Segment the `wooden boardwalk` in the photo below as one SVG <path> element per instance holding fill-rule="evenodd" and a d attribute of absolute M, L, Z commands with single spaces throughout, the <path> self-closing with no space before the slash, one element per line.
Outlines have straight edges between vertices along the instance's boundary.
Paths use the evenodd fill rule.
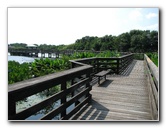
<path fill-rule="evenodd" d="M 115 120 L 119 121 L 119 120 L 123 121 L 138 120 L 142 121 L 145 120 L 152 120 L 149 102 L 148 90 L 147 85 L 147 78 L 145 74 L 144 65 L 144 61 L 134 60 L 129 66 L 125 72 L 120 75 L 109 75 L 107 76 L 107 80 L 103 82 L 99 87 L 97 83 L 93 85 L 91 93 L 92 95 L 92 100 L 91 102 L 87 104 L 74 115 L 69 119 L 73 120 Z"/>

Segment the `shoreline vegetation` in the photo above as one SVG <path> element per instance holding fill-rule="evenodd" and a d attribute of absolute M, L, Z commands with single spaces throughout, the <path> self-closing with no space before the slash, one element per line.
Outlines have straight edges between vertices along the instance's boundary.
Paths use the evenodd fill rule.
<path fill-rule="evenodd" d="M 68 69 L 71 67 L 69 60 L 76 59 L 94 57 L 116 57 L 120 56 L 120 52 L 124 52 L 141 53 L 147 53 L 147 54 L 158 67 L 158 31 L 142 30 L 131 30 L 130 32 L 126 32 L 121 34 L 117 36 L 110 35 L 106 35 L 102 37 L 92 36 L 86 36 L 76 40 L 75 43 L 68 45 L 57 45 L 59 46 L 53 45 L 42 44 L 40 45 L 34 44 L 38 49 L 43 50 L 60 50 L 58 51 L 70 49 L 73 50 L 87 50 L 92 51 L 92 52 L 87 52 L 79 53 L 77 52 L 70 56 L 64 55 L 59 59 L 52 60 L 47 58 L 45 59 L 35 59 L 35 61 L 30 63 L 25 63 L 19 64 L 18 62 L 8 61 L 8 84 L 13 84 L 13 83 L 36 77 L 37 77 L 57 72 Z M 26 49 L 28 45 L 24 43 L 13 43 L 8 45 L 8 48 L 21 49 Z M 105 51 L 103 52 L 98 53 L 100 54 L 93 53 L 93 50 L 94 51 Z"/>
<path fill-rule="evenodd" d="M 110 35 L 106 35 L 102 37 L 92 36 L 87 36 L 83 37 L 80 39 L 76 39 L 76 41 L 75 42 L 68 45 L 51 45 L 43 44 L 37 45 L 39 44 L 32 44 L 36 47 L 41 50 L 58 50 L 60 51 L 72 49 L 71 50 L 90 50 L 98 51 L 115 50 L 121 52 L 126 52 L 126 51 L 134 53 L 138 53 L 157 52 L 158 50 L 158 31 L 142 30 L 131 30 L 130 32 L 126 32 L 121 34 L 117 36 Z M 29 46 L 25 43 L 14 43 L 14 42 L 8 45 L 12 48 L 19 49 L 26 49 L 27 46 Z"/>
<path fill-rule="evenodd" d="M 69 60 L 85 58 L 96 57 L 117 57 L 121 56 L 121 54 L 117 52 L 116 52 L 105 51 L 98 54 L 96 54 L 92 52 L 74 53 L 74 54 L 70 56 L 64 55 L 61 58 L 57 59 L 52 59 L 46 58 L 36 59 L 32 62 L 26 63 L 28 62 L 21 63 L 14 61 L 8 61 L 8 83 L 9 85 L 14 83 L 29 79 L 37 77 L 42 76 L 53 73 L 58 72 L 69 69 L 71 68 L 71 64 L 69 61 Z M 156 53 L 146 53 L 155 64 L 157 67 L 158 65 L 158 54 Z"/>
<path fill-rule="evenodd" d="M 13 61 L 8 61 L 8 84 L 11 84 L 25 80 L 37 77 L 42 76 L 53 73 L 58 72 L 72 68 L 71 67 L 71 63 L 68 61 L 70 60 L 83 58 L 98 57 L 109 57 L 113 56 L 117 57 L 121 55 L 118 53 L 107 51 L 103 52 L 98 54 L 96 54 L 92 52 L 74 53 L 74 54 L 70 56 L 64 55 L 61 58 L 57 59 L 52 59 L 46 58 L 36 59 L 32 62 L 27 63 L 25 62 L 21 64 L 19 62 Z"/>
<path fill-rule="evenodd" d="M 42 76 L 53 73 L 58 72 L 72 68 L 71 67 L 71 63 L 69 60 L 84 58 L 97 57 L 112 57 L 110 56 L 119 57 L 120 55 L 120 54 L 116 52 L 104 51 L 106 52 L 104 52 L 97 54 L 96 54 L 92 52 L 74 53 L 74 54 L 69 56 L 65 55 L 64 55 L 60 58 L 55 59 L 55 60 L 48 58 L 35 59 L 33 62 L 28 62 L 30 63 L 25 62 L 20 64 L 19 62 L 13 61 L 8 61 L 8 82 L 9 86 L 12 86 L 12 84 L 29 79 L 37 77 Z M 60 86 L 56 86 L 56 87 L 51 88 L 43 91 L 38 94 L 42 97 L 47 97 L 60 91 Z M 22 110 L 22 106 L 24 109 L 26 105 L 27 100 L 28 101 L 27 97 L 26 99 L 22 100 L 17 103 L 17 109 L 18 111 Z M 37 97 L 36 95 L 33 97 Z M 30 97 L 29 99 L 31 99 Z"/>
<path fill-rule="evenodd" d="M 87 50 L 93 52 L 83 52 L 81 53 L 77 52 L 71 55 L 63 55 L 59 58 L 54 59 L 44 58 L 38 58 L 31 62 L 24 62 L 20 63 L 15 61 L 8 60 L 8 86 L 12 86 L 12 84 L 29 79 L 38 77 L 53 73 L 54 73 L 69 69 L 71 68 L 71 64 L 69 60 L 94 57 L 117 57 L 121 56 L 121 52 L 144 53 L 146 53 L 154 63 L 158 66 L 158 32 L 156 31 L 144 30 L 146 31 L 138 30 L 132 30 L 129 32 L 123 33 L 118 36 L 106 35 L 102 37 L 85 36 L 85 37 L 76 40 L 75 43 L 68 45 L 51 45 L 43 44 L 39 45 L 35 44 L 38 49 L 45 50 L 57 50 L 61 51 L 70 49 L 73 50 Z M 60 85 L 50 88 L 39 93 L 26 98 L 17 102 L 16 107 L 17 112 L 21 111 L 32 105 L 37 103 L 46 98 L 60 91 Z M 29 118 L 30 120 L 35 119 L 39 116 L 44 113 L 44 114 L 56 107 L 58 103 L 54 103 L 43 110 L 35 114 Z M 21 49 L 26 49 L 27 44 L 23 43 L 14 43 L 8 45 L 8 48 Z M 103 51 L 97 54 L 92 51 Z M 71 85 L 67 83 L 68 87 Z"/>

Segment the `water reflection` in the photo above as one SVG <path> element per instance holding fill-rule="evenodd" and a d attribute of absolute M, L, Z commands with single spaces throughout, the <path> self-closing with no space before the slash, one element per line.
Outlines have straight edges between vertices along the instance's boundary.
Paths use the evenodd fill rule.
<path fill-rule="evenodd" d="M 23 100 L 16 103 L 16 113 L 20 112 L 38 103 L 39 103 L 49 97 L 55 94 L 60 91 L 60 87 L 58 86 L 48 89 L 36 94 L 26 98 L 26 99 Z M 54 109 L 55 109 L 61 105 L 61 100 L 57 100 L 57 101 L 49 105 L 45 108 L 39 111 L 33 115 L 27 118 L 26 120 L 38 120 L 46 114 L 53 110 Z M 66 113 L 68 113 L 73 110 L 73 109 L 75 105 L 76 104 L 73 104 L 69 106 L 66 111 L 68 112 Z M 51 120 L 59 120 L 61 116 L 60 114 L 56 116 Z M 71 99 L 71 95 L 68 95 L 67 97 L 67 101 Z"/>

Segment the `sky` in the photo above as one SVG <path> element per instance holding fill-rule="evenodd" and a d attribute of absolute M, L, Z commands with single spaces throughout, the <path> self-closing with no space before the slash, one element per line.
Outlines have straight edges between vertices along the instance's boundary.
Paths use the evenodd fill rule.
<path fill-rule="evenodd" d="M 86 36 L 95 36 L 102 37 L 106 35 L 112 35 L 117 36 L 125 32 L 129 32 L 129 31 L 134 29 L 145 30 L 158 30 L 159 26 L 159 8 L 8 8 L 8 44 L 15 43 L 38 44 L 38 45 L 43 44 L 61 45 L 62 44 L 68 45 L 69 44 L 75 43 L 76 40 Z"/>

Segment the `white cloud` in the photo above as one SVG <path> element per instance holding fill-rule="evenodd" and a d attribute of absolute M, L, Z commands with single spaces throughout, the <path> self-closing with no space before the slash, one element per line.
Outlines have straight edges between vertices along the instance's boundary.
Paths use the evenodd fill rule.
<path fill-rule="evenodd" d="M 142 20 L 143 14 L 142 16 L 141 9 L 135 9 L 129 13 L 129 19 L 132 20 L 136 21 L 141 20 Z"/>
<path fill-rule="evenodd" d="M 151 30 L 158 30 L 158 24 L 155 24 L 147 26 L 144 28 Z"/>
<path fill-rule="evenodd" d="M 21 8 L 8 8 L 8 42 L 11 43 L 17 42 L 43 44 L 43 43 L 59 45 L 57 44 L 67 44 L 74 43 L 76 39 L 78 39 L 88 35 L 89 36 L 98 36 L 100 37 L 106 35 L 118 35 L 124 32 L 129 31 L 133 29 L 144 29 L 157 30 L 159 24 L 151 25 L 157 22 L 151 22 L 156 19 L 150 20 L 144 17 L 146 16 L 142 8 L 84 8 Z"/>
<path fill-rule="evenodd" d="M 155 13 L 150 13 L 146 15 L 147 20 L 148 19 L 152 18 L 157 17 L 157 14 Z"/>
<path fill-rule="evenodd" d="M 156 23 L 157 24 L 147 25 L 149 26 L 136 25 L 131 28 L 135 29 L 146 30 L 157 30 L 158 32 L 158 24 Z"/>

